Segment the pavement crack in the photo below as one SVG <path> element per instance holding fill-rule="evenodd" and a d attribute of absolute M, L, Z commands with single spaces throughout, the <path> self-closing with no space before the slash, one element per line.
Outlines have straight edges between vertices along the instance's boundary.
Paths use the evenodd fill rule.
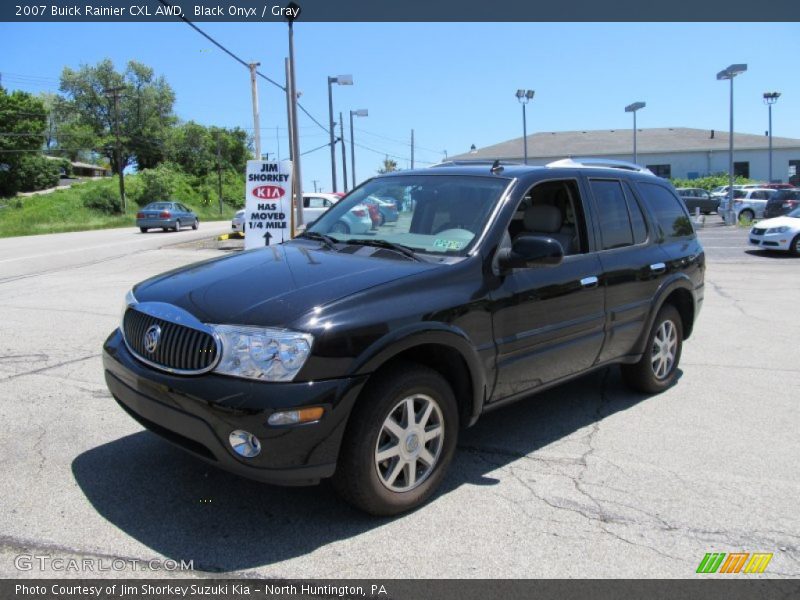
<path fill-rule="evenodd" d="M 0 379 L 0 383 L 21 377 L 41 373 L 64 366 L 80 362 L 101 356 L 99 353 L 92 354 L 77 358 L 64 361 L 54 364 L 27 371 L 12 374 L 4 378 Z"/>

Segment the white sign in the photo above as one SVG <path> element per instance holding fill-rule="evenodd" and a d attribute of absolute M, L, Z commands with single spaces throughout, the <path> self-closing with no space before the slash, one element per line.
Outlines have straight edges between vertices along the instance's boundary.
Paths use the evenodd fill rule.
<path fill-rule="evenodd" d="M 246 250 L 280 243 L 291 239 L 291 189 L 292 161 L 273 162 L 275 161 L 247 160 L 245 215 L 244 229 Z"/>

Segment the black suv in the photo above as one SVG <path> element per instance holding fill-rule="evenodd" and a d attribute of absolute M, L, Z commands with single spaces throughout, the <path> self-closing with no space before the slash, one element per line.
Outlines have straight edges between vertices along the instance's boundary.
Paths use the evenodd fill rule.
<path fill-rule="evenodd" d="M 656 394 L 675 382 L 683 342 L 690 334 L 702 303 L 705 256 L 685 208 L 670 184 L 640 169 L 591 166 L 570 160 L 543 167 L 500 165 L 452 165 L 390 174 L 368 180 L 320 217 L 304 234 L 286 243 L 203 262 L 160 275 L 135 286 L 127 296 L 121 327 L 106 340 L 103 357 L 107 385 L 121 407 L 147 428 L 221 468 L 265 482 L 308 484 L 330 476 L 342 497 L 372 514 L 396 514 L 423 503 L 441 482 L 454 453 L 460 429 L 474 424 L 483 412 L 613 363 L 621 364 L 625 380 L 636 390 Z M 400 218 L 366 234 L 347 234 L 347 213 L 370 195 L 396 200 Z"/>

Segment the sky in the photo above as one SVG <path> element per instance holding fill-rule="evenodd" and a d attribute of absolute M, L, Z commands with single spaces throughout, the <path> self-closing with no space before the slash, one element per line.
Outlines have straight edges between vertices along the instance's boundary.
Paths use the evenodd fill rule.
<path fill-rule="evenodd" d="M 800 23 L 303 23 L 295 23 L 296 79 L 301 103 L 323 125 L 328 121 L 327 77 L 352 73 L 354 85 L 333 87 L 334 110 L 344 114 L 350 180 L 349 110 L 367 108 L 370 116 L 355 120 L 357 180 L 362 180 L 379 170 L 386 153 L 395 158 L 400 168 L 410 167 L 410 130 L 415 130 L 416 166 L 425 166 L 450 156 L 522 136 L 522 113 L 514 92 L 520 88 L 536 90 L 527 109 L 528 132 L 632 128 L 632 117 L 623 107 L 638 100 L 648 103 L 638 114 L 638 127 L 692 127 L 728 131 L 729 82 L 716 80 L 716 73 L 733 63 L 748 63 L 748 71 L 735 79 L 735 131 L 759 134 L 767 130 L 767 110 L 761 94 L 776 90 L 783 94 L 773 109 L 773 135 L 800 138 Z M 143 62 L 165 77 L 176 93 L 175 111 L 180 118 L 208 125 L 237 126 L 253 131 L 249 72 L 183 22 L 169 23 L 0 23 L 0 71 L 3 87 L 34 92 L 57 91 L 60 71 L 110 58 L 120 71 L 129 59 Z M 260 61 L 262 73 L 282 84 L 288 47 L 287 28 L 283 23 L 210 23 L 197 25 L 245 61 Z M 331 190 L 330 152 L 327 146 L 327 133 L 300 112 L 300 149 L 304 190 Z M 259 78 L 262 152 L 288 157 L 285 95 L 278 88 Z M 337 145 L 338 188 L 341 192 L 341 147 Z"/>

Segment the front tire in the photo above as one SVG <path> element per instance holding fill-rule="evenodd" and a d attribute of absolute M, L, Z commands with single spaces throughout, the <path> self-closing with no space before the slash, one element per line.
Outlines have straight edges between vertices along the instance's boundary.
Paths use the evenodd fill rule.
<path fill-rule="evenodd" d="M 193 231 L 194 230 L 197 230 L 199 227 L 199 217 L 198 220 L 197 218 L 192 226 Z"/>
<path fill-rule="evenodd" d="M 789 253 L 794 256 L 800 256 L 800 233 L 793 238 L 790 244 L 789 249 Z"/>
<path fill-rule="evenodd" d="M 682 351 L 683 331 L 682 319 L 676 308 L 671 304 L 665 304 L 658 313 L 649 334 L 644 354 L 638 363 L 627 365 L 621 365 L 622 376 L 627 385 L 637 391 L 645 393 L 659 393 L 672 386 L 677 377 L 677 369 Z"/>
<path fill-rule="evenodd" d="M 351 414 L 332 483 L 340 496 L 352 505 L 373 515 L 386 516 L 399 514 L 423 504 L 437 489 L 455 452 L 459 426 L 457 404 L 451 387 L 439 373 L 429 368 L 411 363 L 403 363 L 377 376 L 365 391 Z"/>
<path fill-rule="evenodd" d="M 738 218 L 739 223 L 744 225 L 748 225 L 754 220 L 755 216 L 754 212 L 748 209 L 745 209 L 739 213 Z"/>

